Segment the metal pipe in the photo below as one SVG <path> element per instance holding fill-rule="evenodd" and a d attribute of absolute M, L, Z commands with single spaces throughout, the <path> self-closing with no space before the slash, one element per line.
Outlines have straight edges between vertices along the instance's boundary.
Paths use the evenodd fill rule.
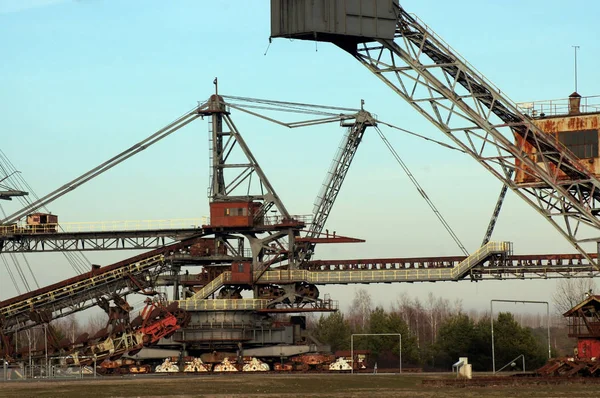
<path fill-rule="evenodd" d="M 577 66 L 577 50 L 581 47 L 577 45 L 573 45 L 572 47 L 574 48 L 574 72 L 575 88 L 575 92 L 577 92 L 578 86 Z"/>
<path fill-rule="evenodd" d="M 500 372 L 506 368 L 510 365 L 511 365 L 517 360 L 520 358 L 522 359 L 522 368 L 524 373 L 525 371 L 525 358 L 524 354 L 521 354 L 509 362 L 508 363 L 498 370 L 498 372 Z"/>
<path fill-rule="evenodd" d="M 48 371 L 48 346 L 47 341 L 48 343 L 47 334 L 47 328 L 48 324 L 44 324 L 44 333 L 45 357 L 45 361 L 46 375 Z"/>
<path fill-rule="evenodd" d="M 32 379 L 33 377 L 32 368 L 32 364 L 31 345 L 31 330 L 28 330 L 27 333 L 28 342 L 29 350 L 29 365 L 30 375 Z"/>
<path fill-rule="evenodd" d="M 490 303 L 490 312 L 491 332 L 491 339 L 492 359 L 493 371 L 494 375 L 496 373 L 495 366 L 495 358 L 494 337 L 494 329 L 493 304 L 493 300 L 491 300 Z"/>

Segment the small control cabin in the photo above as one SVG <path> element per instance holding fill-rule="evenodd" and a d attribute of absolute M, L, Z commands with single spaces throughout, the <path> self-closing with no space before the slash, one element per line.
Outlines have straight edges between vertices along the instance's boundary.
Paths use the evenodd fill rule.
<path fill-rule="evenodd" d="M 235 283 L 243 283 L 250 284 L 252 281 L 252 264 L 249 262 L 234 262 L 231 266 L 231 281 Z"/>
<path fill-rule="evenodd" d="M 261 217 L 257 217 L 260 211 L 261 203 L 257 202 L 212 202 L 210 205 L 210 225 L 214 227 L 250 227 L 263 224 Z"/>
<path fill-rule="evenodd" d="M 580 159 L 580 164 L 595 175 L 600 177 L 599 139 L 600 131 L 600 97 L 582 97 L 575 92 L 566 99 L 543 101 L 519 104 L 520 109 L 532 119 L 533 123 L 552 138 L 566 147 L 576 156 Z M 517 163 L 517 170 L 514 178 L 516 183 L 532 183 L 539 181 L 527 172 L 527 169 Z M 536 151 L 532 145 L 522 139 L 519 135 L 515 134 L 515 141 L 518 146 L 523 147 L 533 160 L 543 165 L 536 155 Z M 559 178 L 568 178 L 564 173 L 559 172 Z M 548 166 L 554 170 L 554 165 Z"/>
<path fill-rule="evenodd" d="M 32 226 L 44 225 L 53 224 L 58 224 L 58 216 L 46 213 L 33 213 L 28 215 L 27 214 L 26 224 Z"/>
<path fill-rule="evenodd" d="M 38 213 L 40 212 L 27 215 L 26 222 L 27 228 L 35 231 L 36 232 L 57 232 L 58 222 L 58 216 L 46 213 Z"/>
<path fill-rule="evenodd" d="M 577 338 L 577 345 L 576 358 L 583 359 L 600 358 L 600 295 L 587 294 L 587 298 L 583 301 L 562 315 L 568 319 L 568 323 L 569 337 Z"/>

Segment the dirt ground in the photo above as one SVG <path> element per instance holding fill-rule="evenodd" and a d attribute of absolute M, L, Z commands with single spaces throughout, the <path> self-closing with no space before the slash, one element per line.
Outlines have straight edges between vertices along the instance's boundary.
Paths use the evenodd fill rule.
<path fill-rule="evenodd" d="M 213 374 L 175 376 L 171 375 L 122 377 L 105 377 L 94 380 L 46 381 L 37 380 L 0 383 L 0 397 L 37 397 L 44 398 L 57 397 L 61 398 L 82 397 L 88 398 L 105 397 L 300 397 L 458 397 L 597 397 L 600 386 L 580 384 L 507 387 L 473 387 L 467 388 L 422 386 L 423 378 L 444 377 L 448 376 L 369 374 L 302 374 L 298 375 L 264 374 Z"/>

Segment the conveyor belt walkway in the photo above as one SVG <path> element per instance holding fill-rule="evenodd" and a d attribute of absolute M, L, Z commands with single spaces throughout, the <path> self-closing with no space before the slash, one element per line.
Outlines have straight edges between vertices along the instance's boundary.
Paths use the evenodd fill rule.
<path fill-rule="evenodd" d="M 312 271 L 299 269 L 295 270 L 281 270 L 265 271 L 256 284 L 268 284 L 304 282 L 317 285 L 322 284 L 374 283 L 438 281 L 456 281 L 466 276 L 473 267 L 481 264 L 493 256 L 508 257 L 511 251 L 511 242 L 489 242 L 452 268 L 443 268 L 376 270 L 354 270 Z M 232 284 L 231 273 L 227 270 L 197 292 L 188 300 L 204 300 L 224 285 Z"/>
<path fill-rule="evenodd" d="M 192 244 L 196 239 L 190 239 L 126 259 L 117 263 L 96 269 L 86 273 L 0 302 L 0 331 L 5 332 L 23 329 L 44 321 L 64 316 L 94 306 L 99 297 L 109 297 L 115 293 L 122 295 L 143 290 L 150 287 L 150 283 L 163 269 L 165 265 L 165 256 Z"/>

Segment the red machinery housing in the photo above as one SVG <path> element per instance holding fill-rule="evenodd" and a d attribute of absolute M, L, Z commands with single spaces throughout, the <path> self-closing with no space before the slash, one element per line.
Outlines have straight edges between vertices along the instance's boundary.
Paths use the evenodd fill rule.
<path fill-rule="evenodd" d="M 239 283 L 252 283 L 252 269 L 251 262 L 233 262 L 231 268 L 231 281 Z"/>
<path fill-rule="evenodd" d="M 208 256 L 223 255 L 227 255 L 227 249 L 226 245 L 216 239 L 212 238 L 203 238 L 189 247 L 189 251 L 190 255 L 195 256 Z"/>
<path fill-rule="evenodd" d="M 211 226 L 224 227 L 250 227 L 257 224 L 263 224 L 262 220 L 256 218 L 259 212 L 262 203 L 254 202 L 212 202 L 210 205 L 210 222 Z"/>
<path fill-rule="evenodd" d="M 553 358 L 548 361 L 545 365 L 536 371 L 539 375 L 546 376 L 556 376 L 567 377 L 571 376 L 596 377 L 600 376 L 600 295 L 592 295 L 590 291 L 587 295 L 586 299 L 569 310 L 563 315 L 568 319 L 569 337 L 577 338 L 577 345 L 572 356 Z"/>
<path fill-rule="evenodd" d="M 568 318 L 569 337 L 577 338 L 577 349 L 575 354 L 575 358 L 584 359 L 600 358 L 600 295 L 590 295 L 586 299 L 565 313 L 564 316 Z"/>

